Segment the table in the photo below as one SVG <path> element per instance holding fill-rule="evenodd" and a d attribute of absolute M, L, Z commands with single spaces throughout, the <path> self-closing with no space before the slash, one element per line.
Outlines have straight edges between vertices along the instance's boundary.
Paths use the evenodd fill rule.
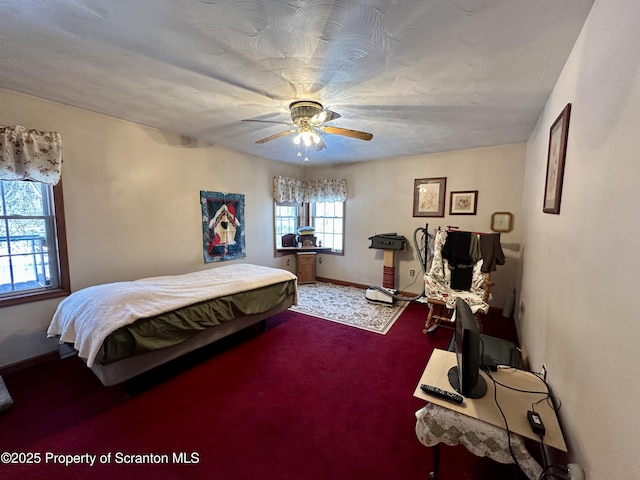
<path fill-rule="evenodd" d="M 434 467 L 431 478 L 439 478 L 439 444 L 455 445 L 462 444 L 471 452 L 479 456 L 487 456 L 501 463 L 514 463 L 509 449 L 507 433 L 502 415 L 494 399 L 495 393 L 506 418 L 510 432 L 512 450 L 522 471 L 532 480 L 537 480 L 543 469 L 525 448 L 524 437 L 540 442 L 539 436 L 532 431 L 527 419 L 527 412 L 535 403 L 535 411 L 539 414 L 546 429 L 543 443 L 563 451 L 567 451 L 556 413 L 547 401 L 537 402 L 546 397 L 546 393 L 526 393 L 510 389 L 505 386 L 536 392 L 546 392 L 546 385 L 532 373 L 512 368 L 503 368 L 491 373 L 491 377 L 504 386 L 495 383 L 483 372 L 488 388 L 487 394 L 479 399 L 466 399 L 459 405 L 425 394 L 419 389 L 420 384 L 428 384 L 453 392 L 447 377 L 448 370 L 456 364 L 456 354 L 435 348 L 414 392 L 414 396 L 429 401 L 428 405 L 416 412 L 416 435 L 423 445 L 433 447 Z"/>

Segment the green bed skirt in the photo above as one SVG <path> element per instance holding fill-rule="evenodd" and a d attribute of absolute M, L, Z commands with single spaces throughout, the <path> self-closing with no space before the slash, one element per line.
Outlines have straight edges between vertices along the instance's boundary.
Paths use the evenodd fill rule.
<path fill-rule="evenodd" d="M 105 365 L 141 353 L 176 345 L 185 341 L 201 331 L 246 315 L 266 312 L 290 296 L 295 294 L 295 281 L 287 281 L 257 289 L 217 298 L 178 309 L 153 317 L 141 319 L 114 332 L 106 338 L 96 358 L 96 362 Z"/>

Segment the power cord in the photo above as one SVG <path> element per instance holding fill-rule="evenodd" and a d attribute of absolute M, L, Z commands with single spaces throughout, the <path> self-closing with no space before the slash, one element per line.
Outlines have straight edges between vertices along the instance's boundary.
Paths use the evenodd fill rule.
<path fill-rule="evenodd" d="M 539 480 L 543 480 L 551 475 L 557 478 L 557 474 L 553 472 L 548 471 L 554 469 L 560 469 L 561 470 L 563 475 L 567 474 L 566 473 L 566 468 L 561 466 L 555 465 L 547 465 L 543 470 L 539 478 Z M 565 477 L 561 477 L 559 478 L 563 478 Z"/>
<path fill-rule="evenodd" d="M 492 376 L 489 367 L 483 370 L 488 376 L 490 380 L 494 383 L 494 401 L 503 419 L 505 426 L 507 437 L 508 446 L 510 454 L 516 466 L 521 470 L 522 469 L 513 450 L 511 439 L 511 432 L 508 423 L 507 419 L 498 401 L 497 394 L 497 389 L 496 387 L 499 383 Z M 484 342 L 480 336 L 481 351 L 480 358 L 484 358 Z"/>
<path fill-rule="evenodd" d="M 511 440 L 511 434 L 506 417 L 497 399 L 497 385 L 517 392 L 535 394 L 542 394 L 546 396 L 538 401 L 532 403 L 532 411 L 535 412 L 535 406 L 544 401 L 548 401 L 551 408 L 556 412 L 560 409 L 561 404 L 558 398 L 553 396 L 550 385 L 538 374 L 533 374 L 546 386 L 546 391 L 526 390 L 506 385 L 498 381 L 492 376 L 489 368 L 485 368 L 484 370 L 488 377 L 494 384 L 494 400 L 502 416 L 505 426 L 510 454 L 515 464 L 521 469 L 514 452 Z M 544 432 L 538 432 L 540 439 L 540 445 L 544 468 L 538 480 L 543 480 L 549 478 L 559 478 L 565 480 L 570 477 L 566 476 L 568 472 L 567 468 L 559 465 L 549 465 L 543 441 L 544 436 Z M 481 353 L 480 358 L 484 358 L 484 343 L 481 337 Z M 563 476 L 557 477 L 559 475 L 549 470 L 558 469 L 563 472 Z"/>
<path fill-rule="evenodd" d="M 554 396 L 548 383 L 536 372 L 530 372 L 523 370 L 524 372 L 533 374 L 546 386 L 546 391 L 524 390 L 504 384 L 492 378 L 495 384 L 511 390 L 523 393 L 540 394 L 544 394 L 545 397 L 535 402 L 531 405 L 536 405 L 544 401 L 548 402 L 550 407 L 557 413 L 561 407 L 561 403 L 560 399 Z M 499 366 L 500 369 L 506 368 L 508 369 L 521 370 L 517 368 L 508 366 Z M 486 373 L 490 376 L 490 372 Z"/>
<path fill-rule="evenodd" d="M 531 410 L 535 413 L 535 406 L 544 401 L 548 402 L 550 406 L 556 413 L 560 410 L 561 404 L 560 400 L 552 394 L 551 387 L 542 376 L 534 372 L 528 372 L 533 374 L 546 386 L 546 391 L 526 390 L 506 385 L 496 380 L 492 377 L 490 369 L 486 368 L 485 372 L 494 384 L 494 400 L 503 418 L 508 438 L 509 450 L 514 461 L 520 468 L 512 448 L 508 423 L 500 405 L 497 399 L 497 390 L 496 385 L 523 393 L 540 394 L 546 395 L 541 399 L 532 403 Z M 543 460 L 543 470 L 538 480 L 544 480 L 550 478 L 554 478 L 563 480 L 567 480 L 569 471 L 566 467 L 559 465 L 549 464 L 544 445 L 544 432 L 538 432 L 540 439 L 540 447 Z M 484 343 L 481 338 L 481 358 L 484 358 Z M 554 469 L 560 470 L 563 473 L 557 473 L 550 471 Z"/>

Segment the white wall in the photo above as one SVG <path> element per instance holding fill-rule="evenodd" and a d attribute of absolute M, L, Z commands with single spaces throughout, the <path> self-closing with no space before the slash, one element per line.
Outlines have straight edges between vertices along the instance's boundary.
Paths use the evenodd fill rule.
<path fill-rule="evenodd" d="M 635 478 L 640 470 L 637 448 L 640 413 L 635 404 L 640 392 L 635 370 L 640 366 L 640 324 L 635 303 L 640 262 L 636 239 L 640 237 L 640 205 L 636 193 L 640 170 L 640 31 L 637 27 L 640 5 L 636 0 L 598 0 L 526 147 L 526 164 L 523 181 L 524 148 L 518 145 L 387 160 L 329 168 L 318 167 L 305 173 L 314 178 L 347 177 L 351 196 L 346 211 L 348 240 L 344 257 L 325 256 L 318 275 L 361 283 L 382 284 L 382 254 L 368 248 L 370 234 L 395 231 L 410 238 L 417 227 L 455 224 L 467 229 L 488 230 L 491 212 L 505 209 L 515 213 L 515 231 L 502 237 L 508 262 L 495 276 L 497 297 L 502 297 L 515 282 L 512 268 L 523 272 L 519 294 L 526 307 L 517 318 L 524 348 L 533 369 L 548 364 L 550 382 L 562 404 L 561 416 L 572 457 L 584 465 L 589 479 Z M 179 136 L 0 90 L 0 124 L 21 124 L 30 128 L 61 131 L 64 141 L 64 178 L 72 286 L 74 290 L 95 283 L 203 269 L 199 225 L 198 194 L 201 189 L 247 194 L 247 261 L 278 266 L 286 260 L 272 258 L 272 231 L 271 176 L 303 174 L 292 167 L 193 142 Z M 0 366 L 15 362 L 56 348 L 43 334 L 58 301 L 47 301 L 0 309 Z M 478 216 L 429 219 L 411 217 L 414 178 L 448 176 L 447 190 L 479 189 Z M 549 127 L 568 101 L 573 104 L 562 202 L 560 216 L 541 213 Z M 398 288 L 404 288 L 414 279 L 408 278 L 408 268 L 420 268 L 412 250 L 397 254 Z M 419 281 L 407 290 L 420 291 Z"/>
<path fill-rule="evenodd" d="M 17 124 L 32 128 L 58 131 L 62 134 L 64 155 L 63 180 L 72 290 L 101 283 L 206 269 L 202 259 L 199 201 L 200 189 L 246 194 L 247 259 L 239 260 L 292 269 L 295 265 L 286 266 L 287 257 L 273 258 L 272 176 L 276 175 L 348 178 L 350 197 L 346 211 L 347 242 L 344 256 L 323 256 L 317 275 L 362 284 L 382 284 L 382 251 L 370 249 L 368 237 L 376 233 L 395 231 L 410 239 L 410 249 L 396 254 L 396 287 L 415 294 L 422 291 L 420 263 L 415 257 L 412 233 L 428 221 L 431 233 L 436 226 L 457 225 L 464 229 L 488 231 L 491 212 L 508 210 L 515 214 L 515 229 L 501 238 L 508 262 L 493 275 L 496 283 L 493 305 L 501 308 L 510 289 L 514 288 L 519 265 L 521 226 L 520 204 L 525 154 L 525 145 L 513 145 L 414 157 L 397 158 L 330 168 L 314 166 L 303 171 L 302 167 L 247 156 L 172 134 L 74 108 L 6 91 L 0 89 L 0 124 Z M 55 341 L 45 338 L 45 331 L 59 300 L 49 300 L 0 309 L 0 366 L 6 366 L 56 349 Z M 414 178 L 447 176 L 446 218 L 418 218 L 412 216 Z M 448 216 L 449 194 L 451 190 L 478 190 L 478 216 Z M 418 275 L 410 278 L 408 269 L 415 269 Z"/>
<path fill-rule="evenodd" d="M 160 275 L 184 273 L 217 266 L 204 264 L 201 242 L 201 219 L 199 199 L 201 190 L 245 194 L 246 249 L 247 257 L 236 261 L 283 267 L 286 260 L 273 258 L 273 235 L 272 176 L 277 175 L 296 175 L 298 168 L 291 165 L 249 156 L 198 142 L 173 134 L 7 91 L 0 90 L 0 125 L 18 124 L 30 128 L 59 131 L 63 139 L 63 181 L 72 291 L 94 284 Z M 45 332 L 59 299 L 0 308 L 0 366 L 5 366 L 57 349 L 55 341 L 46 338 Z"/>
<path fill-rule="evenodd" d="M 636 0 L 597 0 L 560 78 L 528 143 L 523 202 L 523 252 L 522 299 L 526 307 L 518 319 L 524 348 L 534 370 L 544 362 L 548 365 L 550 384 L 562 402 L 561 416 L 573 457 L 586 467 L 588 479 L 638 478 L 640 467 L 638 449 L 640 418 L 637 402 L 640 392 L 637 371 L 640 366 L 638 296 L 640 209 L 637 193 L 640 176 L 640 30 L 638 26 L 640 3 Z M 560 215 L 543 214 L 542 210 L 549 128 L 566 103 L 572 103 L 572 108 Z"/>
<path fill-rule="evenodd" d="M 491 213 L 498 211 L 511 211 L 514 215 L 514 231 L 501 235 L 501 242 L 508 261 L 491 275 L 496 284 L 493 290 L 494 298 L 490 305 L 502 308 L 510 291 L 515 288 L 519 262 L 522 224 L 521 203 L 525 154 L 525 145 L 519 144 L 418 156 L 396 158 L 332 167 L 317 167 L 307 174 L 317 178 L 347 178 L 349 197 L 346 206 L 346 241 L 344 257 L 324 256 L 322 264 L 318 265 L 318 275 L 362 284 L 383 285 L 383 254 L 381 250 L 369 249 L 369 237 L 377 233 L 396 232 L 410 240 L 410 249 L 395 253 L 396 288 L 417 294 L 422 292 L 421 275 L 411 278 L 408 270 L 414 269 L 421 274 L 420 262 L 416 259 L 413 236 L 415 230 L 429 224 L 429 232 L 433 233 L 436 228 L 454 225 L 466 230 L 490 232 Z M 447 177 L 445 218 L 413 217 L 413 191 L 415 178 Z M 450 191 L 478 190 L 478 202 L 477 215 L 449 215 Z"/>

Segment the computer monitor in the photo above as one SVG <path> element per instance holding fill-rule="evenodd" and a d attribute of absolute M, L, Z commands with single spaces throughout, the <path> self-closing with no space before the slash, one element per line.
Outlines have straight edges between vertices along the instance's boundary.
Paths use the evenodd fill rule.
<path fill-rule="evenodd" d="M 448 373 L 448 378 L 451 385 L 458 393 L 468 398 L 479 398 L 485 395 L 487 391 L 487 383 L 480 374 L 481 366 L 481 341 L 480 332 L 474 316 L 468 304 L 460 298 L 456 298 L 455 312 L 455 331 L 454 338 L 457 366 L 452 367 Z"/>

